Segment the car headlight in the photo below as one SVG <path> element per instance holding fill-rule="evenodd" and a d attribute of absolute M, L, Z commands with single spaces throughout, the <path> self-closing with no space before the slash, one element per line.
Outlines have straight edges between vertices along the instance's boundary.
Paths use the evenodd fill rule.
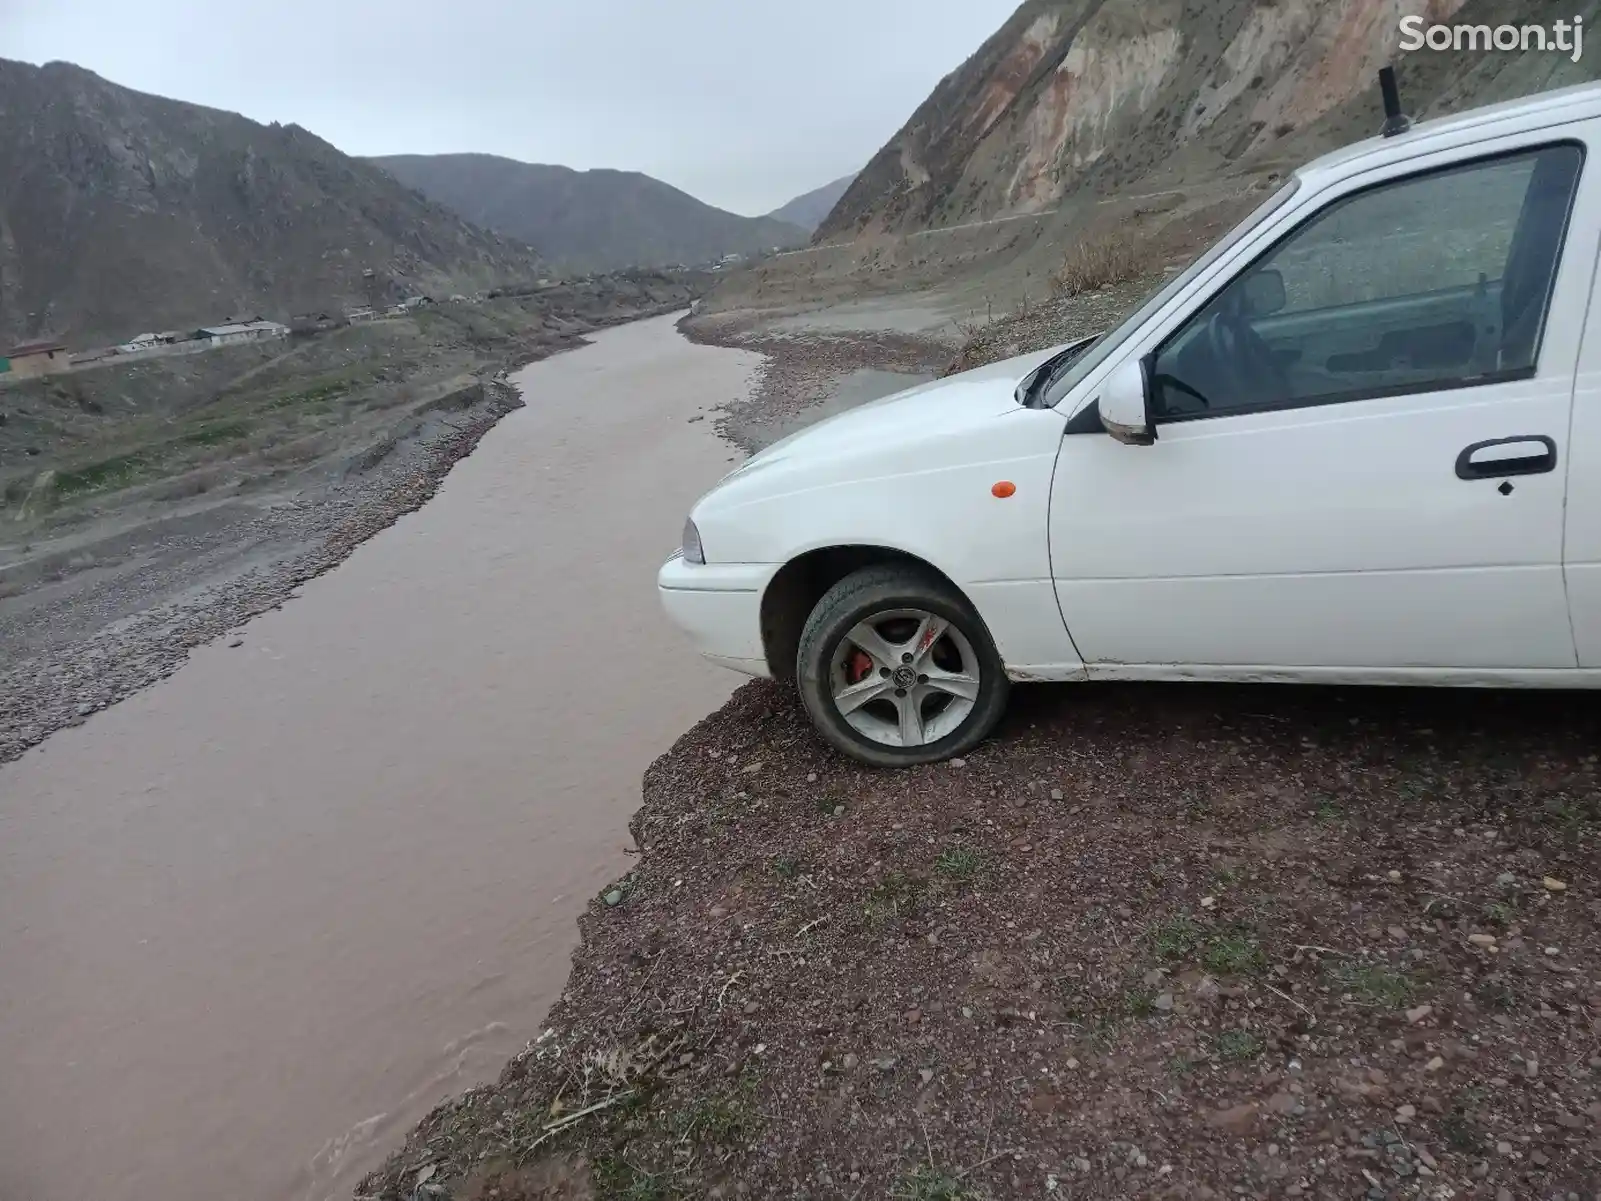
<path fill-rule="evenodd" d="M 682 546 L 683 556 L 686 562 L 697 565 L 705 565 L 704 551 L 698 529 L 692 519 L 686 519 L 682 539 Z"/>

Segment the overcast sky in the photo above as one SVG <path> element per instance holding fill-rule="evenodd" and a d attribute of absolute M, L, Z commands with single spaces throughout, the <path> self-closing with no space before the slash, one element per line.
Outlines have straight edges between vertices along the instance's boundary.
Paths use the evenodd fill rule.
<path fill-rule="evenodd" d="M 753 216 L 863 165 L 935 86 L 1011 14 L 1018 0 L 424 0 L 0 0 L 0 57 L 74 62 L 128 87 L 243 113 L 256 121 L 297 122 L 352 154 L 479 151 L 539 162 L 642 170 L 722 207 Z"/>

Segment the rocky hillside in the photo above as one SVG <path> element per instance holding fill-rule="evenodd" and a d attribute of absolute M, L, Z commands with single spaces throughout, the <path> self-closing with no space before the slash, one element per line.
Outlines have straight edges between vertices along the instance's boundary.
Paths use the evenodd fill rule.
<path fill-rule="evenodd" d="M 362 300 L 370 286 L 362 274 L 370 268 L 382 294 L 470 291 L 538 276 L 540 265 L 528 246 L 481 230 L 297 126 L 261 125 L 238 115 L 135 92 L 68 63 L 34 66 L 0 59 L 0 343 L 51 334 L 82 345 L 247 313 L 278 317 Z"/>
<path fill-rule="evenodd" d="M 751 254 L 805 243 L 808 230 L 772 218 L 747 218 L 710 206 L 669 185 L 642 173 L 600 169 L 580 171 L 561 166 L 532 164 L 485 154 L 393 155 L 372 160 L 401 181 L 474 222 L 530 243 L 560 266 L 586 271 L 607 270 L 623 267 L 705 263 L 731 253 Z"/>
<path fill-rule="evenodd" d="M 1424 12 L 1431 21 L 1519 25 L 1598 16 L 1596 0 L 1126 0 L 1028 0 L 970 59 L 949 75 L 862 172 L 818 230 L 822 241 L 869 231 L 904 231 L 1048 209 L 1077 189 L 1122 190 L 1206 177 L 1252 161 L 1300 161 L 1327 147 L 1376 132 L 1380 121 L 1375 72 L 1398 57 L 1401 17 Z M 1565 53 L 1443 53 L 1421 50 L 1400 60 L 1401 85 L 1409 112 L 1423 116 L 1595 78 L 1601 70 L 1601 54 L 1592 50 L 1575 63 Z"/>
<path fill-rule="evenodd" d="M 796 225 L 808 231 L 814 231 L 827 216 L 855 178 L 854 174 L 838 179 L 792 199 L 779 208 L 768 214 L 770 218 Z"/>

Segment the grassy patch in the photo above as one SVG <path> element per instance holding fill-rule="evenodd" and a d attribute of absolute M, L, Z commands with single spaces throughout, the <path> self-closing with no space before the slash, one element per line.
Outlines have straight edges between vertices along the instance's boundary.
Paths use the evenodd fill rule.
<path fill-rule="evenodd" d="M 934 865 L 936 872 L 950 879 L 960 881 L 970 881 L 982 872 L 985 862 L 983 856 L 978 852 L 970 848 L 957 846 L 949 848 L 940 854 Z"/>
<path fill-rule="evenodd" d="M 677 1115 L 674 1124 L 677 1135 L 682 1140 L 726 1146 L 734 1143 L 751 1128 L 751 1117 L 742 1106 L 727 1098 L 713 1098 L 700 1099 L 689 1109 Z"/>
<path fill-rule="evenodd" d="M 1333 973 L 1336 984 L 1345 992 L 1366 1003 L 1396 1009 L 1404 1005 L 1413 997 L 1414 985 L 1403 972 L 1382 964 L 1340 964 Z"/>
<path fill-rule="evenodd" d="M 182 445 L 213 446 L 233 441 L 241 440 L 249 436 L 251 428 L 246 422 L 236 421 L 203 426 L 177 439 Z"/>
<path fill-rule="evenodd" d="M 129 486 L 150 472 L 150 466 L 139 454 L 125 454 L 99 461 L 77 469 L 59 471 L 54 482 L 57 493 L 63 497 L 92 492 L 107 491 Z"/>
<path fill-rule="evenodd" d="M 600 1196 L 608 1201 L 666 1201 L 673 1195 L 664 1179 L 633 1167 L 618 1155 L 601 1155 L 593 1162 L 592 1175 Z"/>
<path fill-rule="evenodd" d="M 1217 1037 L 1215 1043 L 1215 1050 L 1219 1058 L 1226 1062 L 1240 1062 L 1257 1057 L 1264 1048 L 1263 1040 L 1253 1032 L 1237 1029 L 1222 1031 Z"/>
<path fill-rule="evenodd" d="M 1266 965 L 1265 957 L 1252 932 L 1242 927 L 1234 927 L 1208 939 L 1202 959 L 1209 971 L 1221 975 L 1247 975 L 1261 971 Z"/>
<path fill-rule="evenodd" d="M 799 876 L 801 869 L 800 861 L 792 856 L 777 856 L 772 861 L 772 871 L 782 879 L 791 880 Z"/>
<path fill-rule="evenodd" d="M 869 892 L 864 909 L 867 917 L 874 922 L 883 923 L 898 918 L 906 918 L 916 911 L 926 891 L 926 882 L 898 871 L 892 871 Z"/>
<path fill-rule="evenodd" d="M 1154 953 L 1160 958 L 1166 960 L 1180 960 L 1189 957 L 1203 944 L 1203 930 L 1186 912 L 1172 917 L 1160 920 L 1150 927 L 1149 935 Z"/>
<path fill-rule="evenodd" d="M 926 1163 L 902 1178 L 890 1195 L 896 1201 L 976 1201 L 976 1195 L 965 1188 L 959 1177 Z"/>
<path fill-rule="evenodd" d="M 1345 813 L 1341 806 L 1331 799 L 1327 797 L 1320 799 L 1314 812 L 1315 819 L 1318 823 L 1326 825 L 1336 825 L 1342 823 L 1345 819 Z"/>

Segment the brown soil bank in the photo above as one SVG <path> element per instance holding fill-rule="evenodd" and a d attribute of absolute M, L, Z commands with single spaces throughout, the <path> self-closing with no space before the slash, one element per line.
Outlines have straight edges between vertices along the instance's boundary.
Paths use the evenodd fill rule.
<path fill-rule="evenodd" d="M 811 733 L 788 688 L 752 683 L 651 767 L 634 827 L 640 866 L 590 905 L 569 984 L 541 1035 L 499 1080 L 435 1111 L 361 1195 L 396 1198 L 965 1198 L 1058 1197 L 1593 1198 L 1601 1188 L 1601 937 L 1597 933 L 1597 707 L 1568 696 L 1209 687 L 1091 687 L 1020 690 L 1001 733 L 964 762 L 896 773 L 862 771 L 827 751 Z"/>

